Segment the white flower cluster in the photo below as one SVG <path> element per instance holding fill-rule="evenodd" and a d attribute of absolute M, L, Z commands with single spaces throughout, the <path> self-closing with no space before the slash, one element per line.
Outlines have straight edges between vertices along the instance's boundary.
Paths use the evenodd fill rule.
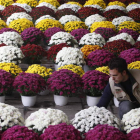
<path fill-rule="evenodd" d="M 100 47 L 104 47 L 102 46 L 105 45 L 106 41 L 105 43 L 105 40 L 101 35 L 94 32 L 93 33 L 89 33 L 85 35 L 80 39 L 79 44 L 80 45 L 82 46 L 87 45 L 99 45 Z"/>
<path fill-rule="evenodd" d="M 140 41 L 140 35 L 139 35 L 136 42 Z"/>
<path fill-rule="evenodd" d="M 140 128 L 140 108 L 135 108 L 137 109 L 133 109 L 127 113 L 123 115 L 122 121 L 123 125 L 123 129 L 127 132 L 125 133 L 128 133 L 134 129 Z"/>
<path fill-rule="evenodd" d="M 57 20 L 55 18 L 49 15 L 45 15 L 43 16 L 42 16 L 35 21 L 35 26 L 37 24 L 42 20 L 46 19 L 50 19 Z"/>
<path fill-rule="evenodd" d="M 132 45 L 136 44 L 135 43 L 135 41 L 132 36 L 127 33 L 121 33 L 117 35 L 110 38 L 109 39 L 107 42 L 112 42 L 112 41 L 121 39 L 126 41 L 130 43 Z"/>
<path fill-rule="evenodd" d="M 115 5 L 109 5 L 111 6 L 107 6 L 104 11 L 105 12 L 113 9 L 117 9 L 122 11 L 126 13 L 127 12 L 125 8 L 123 6 Z"/>
<path fill-rule="evenodd" d="M 59 22 L 62 22 L 60 23 L 64 25 L 68 22 L 73 21 L 81 21 L 81 19 L 74 15 L 64 15 L 66 16 L 62 16 L 59 20 Z"/>
<path fill-rule="evenodd" d="M 106 21 L 106 18 L 98 14 L 93 14 L 95 15 L 92 15 L 88 17 L 85 19 L 85 23 L 88 27 L 89 29 L 91 25 L 95 22 Z"/>
<path fill-rule="evenodd" d="M 32 17 L 28 14 L 24 12 L 17 12 L 19 13 L 14 13 L 10 16 L 7 18 L 6 24 L 9 25 L 12 21 L 23 18 L 27 19 L 31 21 L 32 21 Z"/>
<path fill-rule="evenodd" d="M 1 103 L 0 104 L 0 129 L 4 129 L 4 130 L 8 129 L 8 128 L 13 126 L 16 125 L 21 125 L 21 127 L 24 123 L 24 121 L 21 114 L 18 109 L 19 108 L 16 108 L 13 106 L 7 104 Z"/>
<path fill-rule="evenodd" d="M 93 4 L 95 5 L 86 5 L 83 7 L 91 7 L 96 8 L 101 11 L 104 11 L 104 9 L 100 6 L 97 4 Z"/>
<path fill-rule="evenodd" d="M 56 7 L 51 4 L 46 2 L 43 2 L 41 3 L 35 7 L 40 7 L 45 6 L 55 11 L 54 12 L 58 11 L 57 10 Z"/>
<path fill-rule="evenodd" d="M 31 12 L 32 10 L 32 9 L 28 4 L 24 3 L 25 4 L 18 3 L 14 3 L 11 5 L 16 5 L 23 8 L 24 9 L 28 12 Z"/>
<path fill-rule="evenodd" d="M 22 49 L 12 46 L 2 46 L 4 47 L 0 47 L 0 62 L 9 62 L 7 63 L 11 62 L 17 64 L 21 63 L 21 59 L 25 58 L 24 57 L 24 55 L 21 50 Z"/>
<path fill-rule="evenodd" d="M 3 11 L 5 8 L 5 6 L 1 5 L 0 6 L 0 11 Z"/>
<path fill-rule="evenodd" d="M 58 7 L 58 10 L 65 9 L 65 8 L 69 8 L 76 12 L 81 8 L 79 5 L 75 4 L 69 4 L 65 3 L 61 5 Z"/>
<path fill-rule="evenodd" d="M 60 31 L 60 32 L 55 33 L 52 37 L 51 35 L 51 40 L 50 40 L 48 45 L 52 45 L 50 46 L 55 45 L 63 43 L 67 43 L 67 45 L 70 45 L 72 47 L 78 47 L 78 43 L 76 39 L 69 33 Z"/>
<path fill-rule="evenodd" d="M 125 16 L 122 16 L 115 18 L 112 20 L 112 24 L 114 24 L 117 28 L 118 26 L 118 25 L 125 21 L 134 21 L 131 17 Z"/>
<path fill-rule="evenodd" d="M 90 107 L 87 109 L 82 110 L 75 114 L 74 120 L 73 118 L 71 121 L 72 125 L 82 133 L 88 132 L 89 130 L 93 129 L 96 125 L 101 124 L 107 124 L 111 126 L 113 126 L 117 128 L 119 128 L 120 123 L 118 118 L 113 114 L 109 111 L 103 107 L 100 108 L 96 106 L 92 107 Z"/>
<path fill-rule="evenodd" d="M 127 6 L 126 9 L 128 12 L 137 8 L 140 8 L 140 4 L 131 4 Z"/>
<path fill-rule="evenodd" d="M 83 54 L 80 49 L 71 47 L 63 47 L 62 50 L 60 50 L 57 54 L 55 62 L 59 64 L 57 65 L 61 67 L 62 66 L 71 64 L 81 66 L 85 64 L 85 63 L 84 59 Z"/>
<path fill-rule="evenodd" d="M 63 111 L 55 109 L 48 108 L 46 109 L 40 109 L 37 111 L 33 113 L 31 113 L 31 114 L 25 121 L 25 126 L 29 128 L 30 129 L 41 131 L 42 131 L 42 134 L 46 128 L 48 128 L 49 125 L 56 125 L 61 123 L 65 123 L 69 124 L 69 121 L 67 116 Z"/>
<path fill-rule="evenodd" d="M 17 47 L 21 47 L 23 44 L 24 43 L 22 39 L 21 35 L 16 32 L 12 31 L 10 32 L 9 30 L 8 32 L 4 32 L 1 34 L 0 35 L 0 44 L 4 43 L 4 44 L 13 46 Z"/>

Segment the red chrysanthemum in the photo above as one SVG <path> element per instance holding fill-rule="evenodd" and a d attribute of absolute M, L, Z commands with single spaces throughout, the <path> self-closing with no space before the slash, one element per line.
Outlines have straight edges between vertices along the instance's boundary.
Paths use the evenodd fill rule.
<path fill-rule="evenodd" d="M 140 41 L 139 41 L 134 44 L 134 48 L 140 49 Z"/>
<path fill-rule="evenodd" d="M 140 23 L 140 8 L 135 8 L 137 9 L 134 9 L 128 12 L 128 16 L 134 19 L 134 21 Z"/>

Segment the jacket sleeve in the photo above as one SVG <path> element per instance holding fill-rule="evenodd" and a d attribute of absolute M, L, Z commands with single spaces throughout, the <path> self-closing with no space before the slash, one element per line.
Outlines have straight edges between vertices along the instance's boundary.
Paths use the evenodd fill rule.
<path fill-rule="evenodd" d="M 111 91 L 110 84 L 108 83 L 105 88 L 103 92 L 103 96 L 102 94 L 101 98 L 96 106 L 99 107 L 103 107 L 107 108 L 109 103 L 113 97 L 114 96 Z"/>

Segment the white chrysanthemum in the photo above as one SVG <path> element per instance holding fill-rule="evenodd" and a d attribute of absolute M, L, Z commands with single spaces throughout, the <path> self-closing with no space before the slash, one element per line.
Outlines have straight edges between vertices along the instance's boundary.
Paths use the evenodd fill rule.
<path fill-rule="evenodd" d="M 17 12 L 19 13 L 14 13 L 9 17 L 7 19 L 6 24 L 8 25 L 14 20 L 25 18 L 31 21 L 32 21 L 32 17 L 28 14 L 24 12 Z"/>
<path fill-rule="evenodd" d="M 0 6 L 0 11 L 3 11 L 5 8 L 5 6 L 1 5 Z"/>
<path fill-rule="evenodd" d="M 118 25 L 125 21 L 134 21 L 131 17 L 125 16 L 121 16 L 117 18 L 115 18 L 112 20 L 112 24 L 114 24 L 117 28 L 118 26 Z"/>
<path fill-rule="evenodd" d="M 16 108 L 13 106 L 7 104 L 1 103 L 0 104 L 0 119 L 1 117 L 0 122 L 0 127 L 1 127 L 5 130 L 9 128 L 10 127 L 14 126 L 15 125 L 21 125 L 21 127 L 24 123 L 24 121 L 21 114 L 18 109 L 19 108 Z"/>
<path fill-rule="evenodd" d="M 118 118 L 113 114 L 109 111 L 103 107 L 100 108 L 96 106 L 92 107 L 90 107 L 87 109 L 82 110 L 75 114 L 74 120 L 73 118 L 71 121 L 72 125 L 77 129 L 83 134 L 83 133 L 87 132 L 95 127 L 96 125 L 101 124 L 107 124 L 111 126 L 113 126 L 117 128 L 119 128 L 120 123 Z"/>
<path fill-rule="evenodd" d="M 139 35 L 136 41 L 136 42 L 140 41 L 140 35 Z"/>
<path fill-rule="evenodd" d="M 65 9 L 65 8 L 69 8 L 76 12 L 81 8 L 81 7 L 76 4 L 69 4 L 65 3 L 58 7 L 58 10 Z"/>
<path fill-rule="evenodd" d="M 51 35 L 51 40 L 50 40 L 48 45 L 52 46 L 53 45 L 61 44 L 62 43 L 66 43 L 66 44 L 71 46 L 74 47 L 78 47 L 78 43 L 76 39 L 69 33 L 60 31 L 60 32 L 55 33 L 52 37 Z"/>
<path fill-rule="evenodd" d="M 82 46 L 87 45 L 99 45 L 100 47 L 104 47 L 102 46 L 105 45 L 106 41 L 105 43 L 105 40 L 101 35 L 94 32 L 93 33 L 89 33 L 85 35 L 80 39 L 79 44 L 80 45 Z"/>
<path fill-rule="evenodd" d="M 73 21 L 81 21 L 81 19 L 74 15 L 64 15 L 66 16 L 62 16 L 59 20 L 59 22 L 62 22 L 60 23 L 64 25 L 68 22 Z"/>
<path fill-rule="evenodd" d="M 126 8 L 126 9 L 128 12 L 137 8 L 140 8 L 140 4 L 130 4 L 132 5 L 128 5 Z"/>
<path fill-rule="evenodd" d="M 24 4 L 18 3 L 14 3 L 11 5 L 16 5 L 23 8 L 24 9 L 28 12 L 31 12 L 32 10 L 32 8 L 30 7 L 31 6 L 25 3 Z"/>
<path fill-rule="evenodd" d="M 56 7 L 51 4 L 46 2 L 43 2 L 41 3 L 35 7 L 40 7 L 45 6 L 55 11 L 54 12 L 58 11 L 57 10 Z"/>
<path fill-rule="evenodd" d="M 83 7 L 91 7 L 96 8 L 101 11 L 104 11 L 104 9 L 100 6 L 97 4 L 93 4 L 95 5 L 86 5 Z"/>
<path fill-rule="evenodd" d="M 42 16 L 35 21 L 35 25 L 36 25 L 42 20 L 46 19 L 50 19 L 57 20 L 55 18 L 49 15 L 45 15 L 43 16 Z"/>
<path fill-rule="evenodd" d="M 39 131 L 43 133 L 46 128 L 48 128 L 49 125 L 56 125 L 61 123 L 65 123 L 69 124 L 69 121 L 67 116 L 63 111 L 56 109 L 46 108 L 48 109 L 40 109 L 37 111 L 33 113 L 31 113 L 31 114 L 25 121 L 25 126 L 29 128 L 29 129 L 33 129 Z"/>
<path fill-rule="evenodd" d="M 127 12 L 125 8 L 123 6 L 115 5 L 109 5 L 111 6 L 107 6 L 104 11 L 105 12 L 113 9 L 117 9 L 122 11 L 126 13 Z"/>
<path fill-rule="evenodd" d="M 106 21 L 106 18 L 98 14 L 93 14 L 95 15 L 92 15 L 86 18 L 85 21 L 86 27 L 87 25 L 89 29 L 91 25 L 95 22 Z"/>
<path fill-rule="evenodd" d="M 121 33 L 117 35 L 110 38 L 109 39 L 107 42 L 112 42 L 112 41 L 121 39 L 126 41 L 130 43 L 132 46 L 133 44 L 134 46 L 135 42 L 132 36 L 127 33 Z"/>
<path fill-rule="evenodd" d="M 80 49 L 71 47 L 63 47 L 62 50 L 60 50 L 57 54 L 55 62 L 57 63 L 59 67 L 66 65 L 72 64 L 75 65 L 81 66 L 85 64 L 85 63 L 84 59 L 83 54 Z"/>
<path fill-rule="evenodd" d="M 21 49 L 13 46 L 2 46 L 4 47 L 0 47 L 0 62 L 4 62 L 11 63 L 11 62 L 17 64 L 21 63 L 21 61 L 24 57 L 24 54 L 23 54 Z"/>
<path fill-rule="evenodd" d="M 123 125 L 123 129 L 127 132 L 125 133 L 128 133 L 134 129 L 140 128 L 140 122 L 139 124 L 140 120 L 140 108 L 135 108 L 137 109 L 133 109 L 127 113 L 123 115 L 122 121 Z"/>
<path fill-rule="evenodd" d="M 4 32 L 1 34 L 0 35 L 0 44 L 4 43 L 4 44 L 13 46 L 17 47 L 21 47 L 23 44 L 24 43 L 22 39 L 21 35 L 16 32 L 12 31 L 13 32 L 7 31 L 9 32 Z"/>

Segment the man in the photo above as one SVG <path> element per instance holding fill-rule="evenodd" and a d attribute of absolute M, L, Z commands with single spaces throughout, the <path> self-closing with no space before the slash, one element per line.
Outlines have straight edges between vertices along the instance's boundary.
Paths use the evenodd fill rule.
<path fill-rule="evenodd" d="M 122 120 L 123 115 L 130 111 L 132 109 L 134 109 L 140 107 L 140 70 L 128 70 L 127 68 L 127 64 L 125 60 L 121 58 L 113 58 L 109 63 L 109 76 L 110 74 L 109 82 L 105 88 L 102 96 L 100 100 L 97 105 L 99 107 L 107 107 L 111 99 L 115 96 L 119 102 L 119 115 Z"/>

